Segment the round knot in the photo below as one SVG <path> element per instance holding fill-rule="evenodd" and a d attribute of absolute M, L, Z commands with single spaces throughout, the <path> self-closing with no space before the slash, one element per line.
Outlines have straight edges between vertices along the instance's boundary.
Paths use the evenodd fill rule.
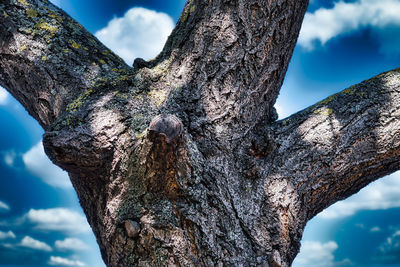
<path fill-rule="evenodd" d="M 152 120 L 148 129 L 151 139 L 155 135 L 160 135 L 165 137 L 165 141 L 169 144 L 173 143 L 177 143 L 181 137 L 183 133 L 183 125 L 179 118 L 173 115 L 169 114 L 162 114 L 157 116 Z"/>

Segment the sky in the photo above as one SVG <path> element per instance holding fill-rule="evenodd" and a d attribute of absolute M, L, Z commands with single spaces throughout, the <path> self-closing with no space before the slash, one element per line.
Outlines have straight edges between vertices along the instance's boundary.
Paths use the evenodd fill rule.
<path fill-rule="evenodd" d="M 0 88 L 0 124 L 7 126 L 0 129 L 0 267 L 87 266 L 104 266 L 97 245 L 80 207 L 77 198 L 66 173 L 55 166 L 45 156 L 41 142 L 43 131 L 18 102 L 9 95 L 4 89 Z M 284 118 L 337 92 L 387 70 L 399 67 L 400 53 L 400 0 L 351 0 L 344 1 L 310 0 L 298 42 L 276 105 L 280 118 Z M 396 173 L 379 180 L 362 189 L 359 193 L 326 209 L 308 223 L 303 236 L 301 251 L 295 260 L 293 267 L 322 267 L 345 266 L 368 267 L 400 267 L 400 173 Z M 156 56 L 175 24 L 185 4 L 184 0 L 169 1 L 147 0 L 85 0 L 52 0 L 131 65 L 135 57 L 150 59 Z"/>

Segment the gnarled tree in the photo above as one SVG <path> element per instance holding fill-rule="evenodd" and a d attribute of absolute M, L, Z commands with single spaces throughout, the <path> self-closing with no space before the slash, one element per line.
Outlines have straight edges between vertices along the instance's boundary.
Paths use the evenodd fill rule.
<path fill-rule="evenodd" d="M 400 143 L 400 71 L 393 70 L 351 87 L 281 121 L 276 121 L 276 113 L 273 107 L 283 80 L 307 6 L 308 0 L 251 0 L 213 1 L 191 0 L 187 3 L 177 25 L 160 54 L 150 62 L 137 59 L 131 68 L 69 16 L 46 0 L 1 0 L 0 8 L 0 84 L 19 100 L 45 130 L 44 141 L 45 151 L 53 162 L 67 171 L 99 244 L 104 261 L 109 266 L 289 266 L 298 252 L 303 229 L 309 219 L 336 201 L 346 198 L 374 180 L 399 169 Z"/>

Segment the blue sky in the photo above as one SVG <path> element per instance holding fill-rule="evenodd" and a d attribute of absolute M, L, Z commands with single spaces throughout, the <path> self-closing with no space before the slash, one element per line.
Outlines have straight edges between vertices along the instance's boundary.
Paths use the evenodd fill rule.
<path fill-rule="evenodd" d="M 44 153 L 41 143 L 42 129 L 10 95 L 0 88 L 0 123 L 7 126 L 0 130 L 0 218 L 0 267 L 23 266 L 37 267 L 48 266 L 103 266 L 97 246 L 66 174 L 49 162 Z M 400 0 L 360 0 L 344 1 L 310 0 L 310 5 L 302 29 L 301 34 L 276 106 L 281 119 L 351 85 L 390 69 L 399 67 L 400 53 Z M 400 174 L 396 173 L 377 181 L 350 198 L 334 205 L 318 215 L 308 223 L 303 238 L 301 251 L 293 266 L 298 267 L 314 266 L 318 267 L 349 266 L 369 267 L 400 266 Z M 172 1 L 140 0 L 135 1 L 119 0 L 108 1 L 102 0 L 52 0 L 130 64 L 135 57 L 152 58 L 157 54 L 178 18 L 185 2 L 181 0 Z"/>

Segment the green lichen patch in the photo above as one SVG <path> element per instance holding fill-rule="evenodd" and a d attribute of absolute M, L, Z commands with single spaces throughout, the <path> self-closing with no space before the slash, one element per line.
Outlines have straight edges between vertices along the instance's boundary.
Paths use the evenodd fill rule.
<path fill-rule="evenodd" d="M 30 18 L 36 18 L 38 16 L 38 12 L 36 10 L 32 9 L 27 9 L 26 12 L 27 17 Z"/>
<path fill-rule="evenodd" d="M 353 95 L 356 93 L 356 88 L 354 85 L 350 87 L 342 91 L 342 92 L 346 94 Z"/>
<path fill-rule="evenodd" d="M 49 14 L 47 15 L 51 18 L 55 19 L 60 23 L 64 22 L 63 21 L 63 17 L 59 15 L 55 12 L 49 9 L 48 10 Z"/>
<path fill-rule="evenodd" d="M 34 28 L 37 30 L 44 30 L 50 32 L 52 36 L 58 31 L 58 27 L 53 25 L 51 25 L 44 21 L 42 21 L 36 24 L 35 24 Z"/>
<path fill-rule="evenodd" d="M 339 94 L 340 93 L 335 93 L 337 94 L 332 95 L 321 101 L 316 104 L 318 105 L 326 105 L 333 101 Z"/>
<path fill-rule="evenodd" d="M 44 61 L 48 60 L 47 59 L 47 57 L 46 56 L 42 56 L 41 60 Z"/>
<path fill-rule="evenodd" d="M 17 0 L 19 3 L 25 6 L 28 6 L 30 4 L 25 0 Z"/>
<path fill-rule="evenodd" d="M 155 78 L 160 77 L 167 73 L 170 66 L 173 60 L 173 57 L 170 58 L 165 60 L 155 66 L 151 69 L 151 75 Z"/>
<path fill-rule="evenodd" d="M 22 52 L 27 49 L 27 48 L 26 44 L 25 44 L 21 46 L 19 50 L 19 52 Z"/>
<path fill-rule="evenodd" d="M 319 108 L 320 109 L 316 109 L 314 112 L 314 114 L 320 115 L 329 116 L 333 114 L 333 110 L 330 108 Z"/>
<path fill-rule="evenodd" d="M 284 126 L 286 126 L 290 124 L 291 120 L 292 119 L 287 119 L 283 121 L 282 124 Z"/>
<path fill-rule="evenodd" d="M 79 49 L 81 46 L 82 45 L 78 43 L 74 40 L 71 39 L 68 41 L 72 48 L 73 47 L 75 49 Z"/>
<path fill-rule="evenodd" d="M 94 91 L 94 89 L 92 88 L 90 88 L 78 97 L 75 101 L 68 105 L 66 110 L 69 111 L 73 111 L 73 112 L 77 111 L 78 108 L 82 106 L 84 102 Z"/>
<path fill-rule="evenodd" d="M 75 127 L 79 125 L 84 123 L 84 121 L 81 117 L 77 116 L 74 116 L 70 114 L 68 114 L 62 121 L 57 124 L 60 125 L 60 124 L 64 126 Z"/>
<path fill-rule="evenodd" d="M 181 19 L 182 23 L 185 23 L 187 20 L 190 14 L 194 12 L 196 8 L 196 5 L 195 5 L 193 0 L 189 0 L 188 5 L 188 6 L 183 12 L 181 16 Z"/>
<path fill-rule="evenodd" d="M 28 35 L 32 34 L 32 29 L 26 28 L 20 28 L 19 30 L 24 33 L 28 34 Z"/>
<path fill-rule="evenodd" d="M 152 100 L 153 100 L 157 107 L 161 107 L 161 106 L 165 101 L 167 96 L 167 92 L 163 90 L 153 90 L 149 92 L 148 91 L 148 96 L 150 96 Z"/>
<path fill-rule="evenodd" d="M 364 97 L 368 94 L 365 92 L 360 91 L 357 85 L 354 85 L 342 91 L 344 93 L 350 95 L 354 95 L 362 97 Z"/>
<path fill-rule="evenodd" d="M 107 56 L 112 53 L 110 50 L 103 50 L 101 53 L 105 56 Z"/>
<path fill-rule="evenodd" d="M 48 34 L 50 35 L 46 35 L 45 38 L 46 41 L 49 45 L 51 43 L 53 36 L 54 35 Z"/>
<path fill-rule="evenodd" d="M 129 97 L 130 96 L 126 93 L 120 93 L 119 91 L 115 91 L 117 92 L 114 92 L 114 95 L 119 98 L 124 99 L 128 99 Z"/>
<path fill-rule="evenodd" d="M 196 7 L 195 3 L 194 5 L 193 3 L 190 8 L 189 12 L 192 13 L 195 11 Z"/>
<path fill-rule="evenodd" d="M 139 139 L 143 137 L 147 134 L 147 129 L 145 129 L 145 130 L 139 133 L 138 133 L 135 135 L 137 139 Z"/>

